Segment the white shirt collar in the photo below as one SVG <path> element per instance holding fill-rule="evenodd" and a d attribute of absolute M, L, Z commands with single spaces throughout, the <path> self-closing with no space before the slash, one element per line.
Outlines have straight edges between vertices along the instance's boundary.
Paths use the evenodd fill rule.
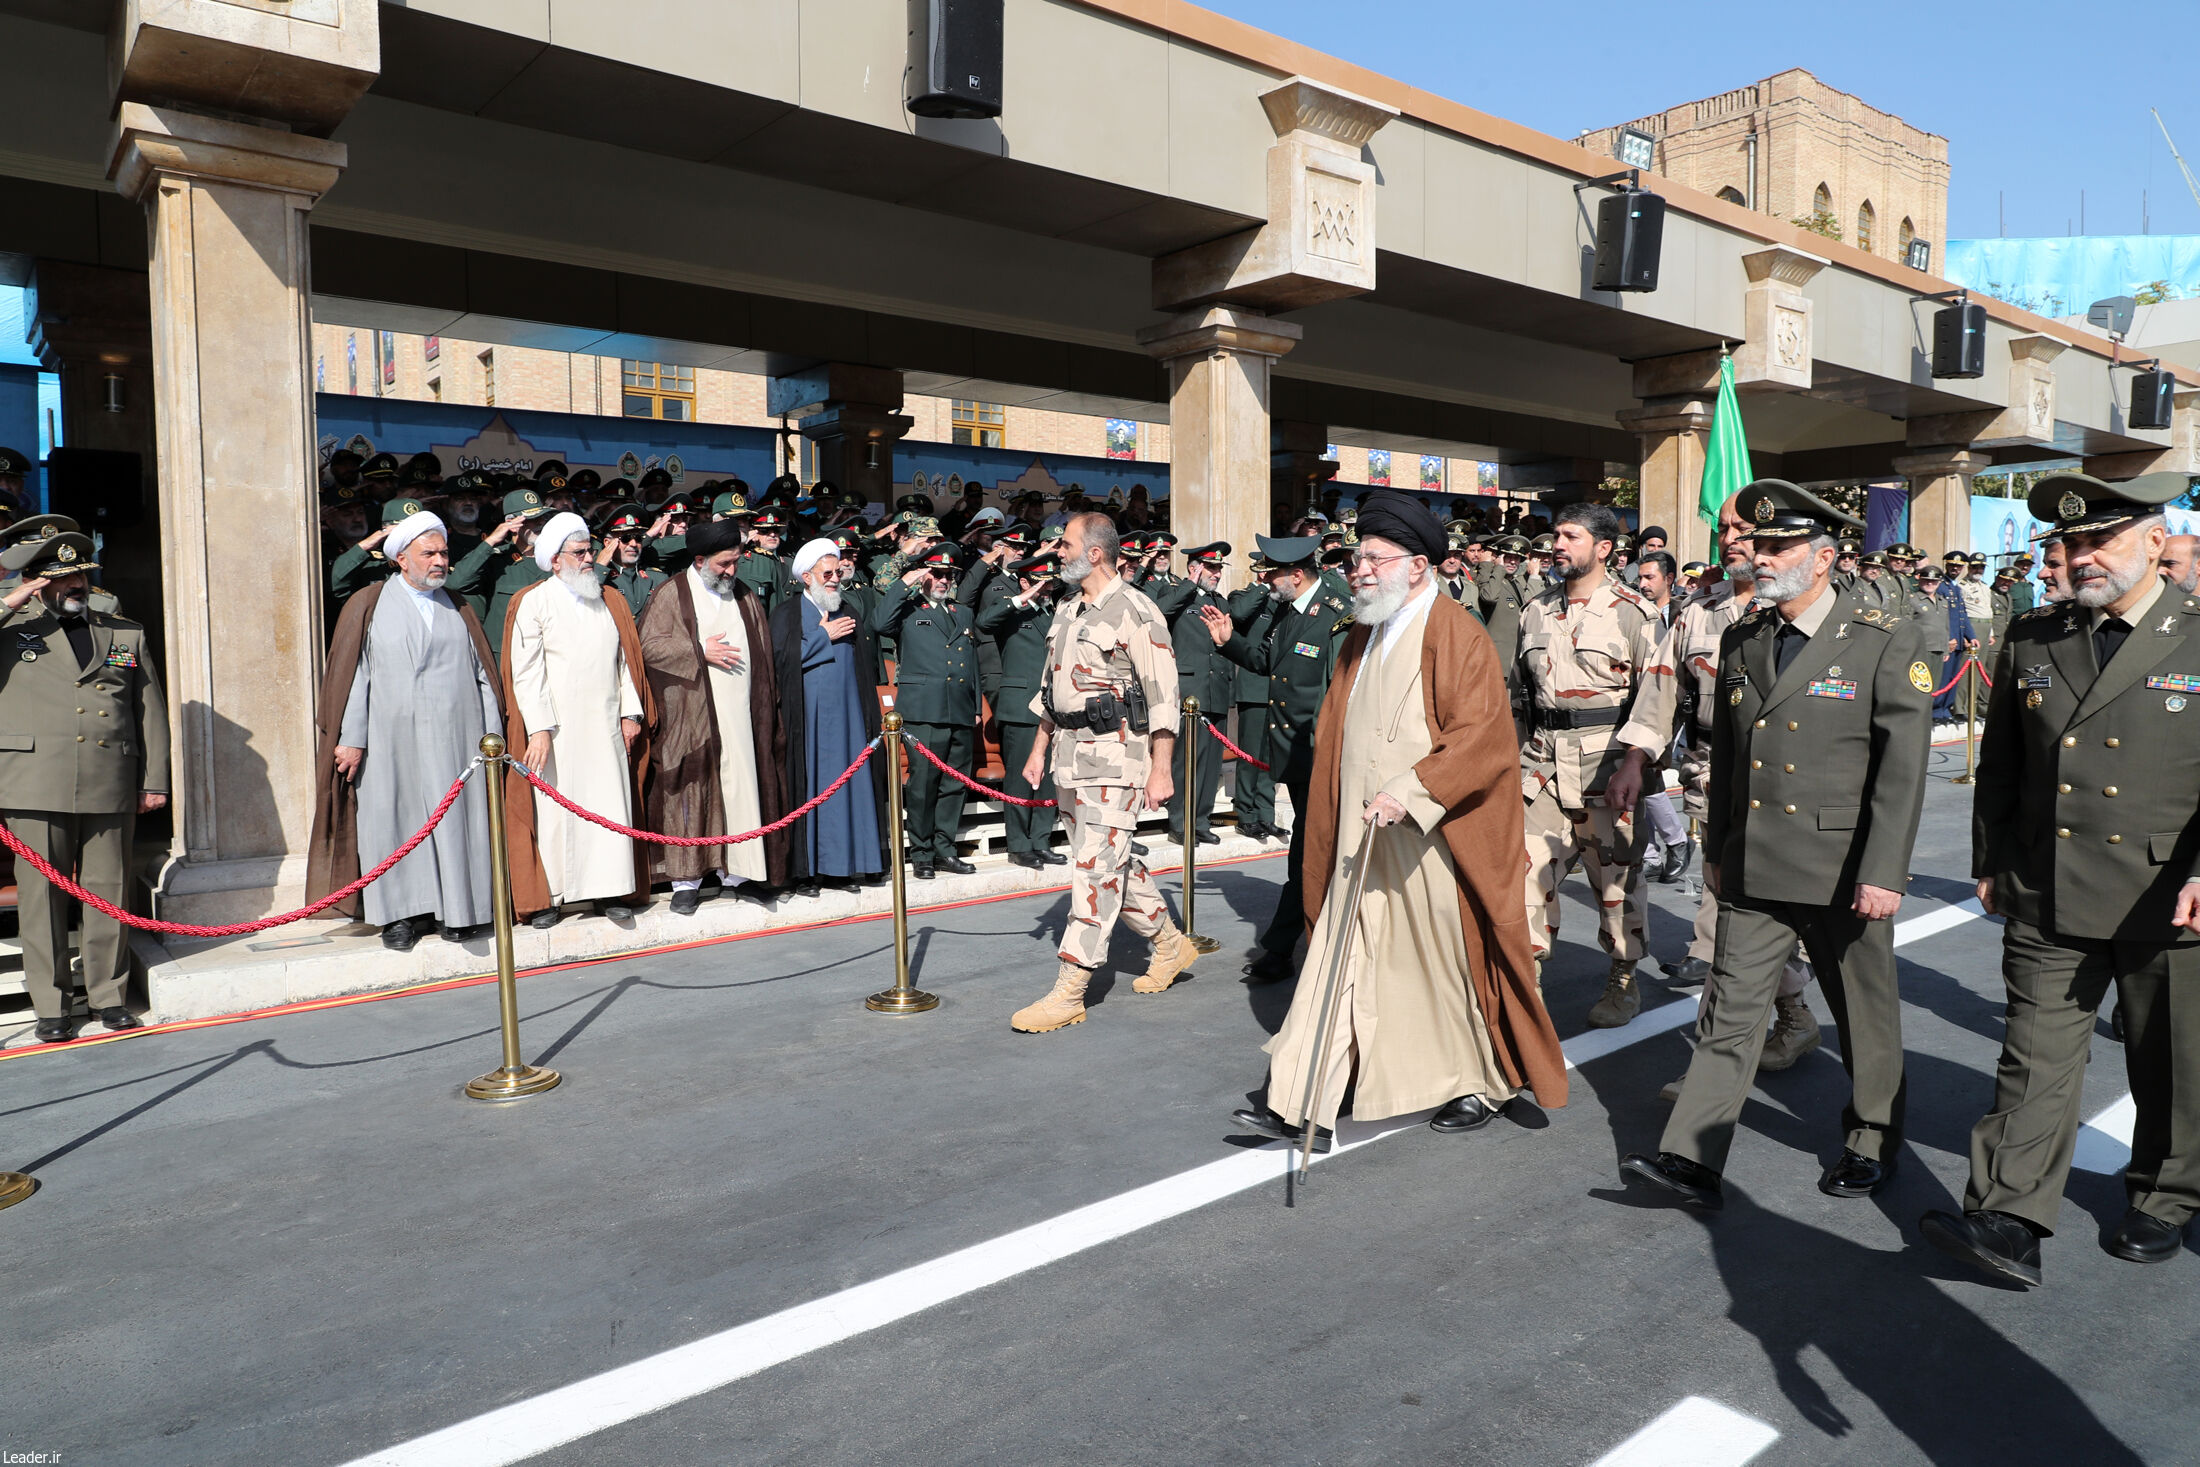
<path fill-rule="evenodd" d="M 1317 575 L 1306 591 L 1292 601 L 1295 610 L 1301 614 L 1306 612 L 1322 588 L 1322 583 Z"/>

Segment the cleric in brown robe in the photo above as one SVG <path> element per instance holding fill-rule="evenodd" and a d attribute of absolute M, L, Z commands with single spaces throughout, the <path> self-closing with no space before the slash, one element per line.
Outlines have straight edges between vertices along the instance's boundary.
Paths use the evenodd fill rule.
<path fill-rule="evenodd" d="M 1350 1084 L 1355 1118 L 1372 1120 L 1434 1108 L 1431 1127 L 1451 1134 L 1479 1129 L 1525 1090 L 1547 1107 L 1565 1104 L 1568 1077 L 1557 1037 L 1537 990 L 1520 885 L 1523 811 L 1510 706 L 1493 642 L 1476 617 L 1440 591 L 1431 567 L 1447 549 L 1442 525 L 1410 496 L 1377 490 L 1362 499 L 1353 579 L 1355 620 L 1316 725 L 1304 858 L 1304 914 L 1313 934 L 1289 1015 L 1271 1043 L 1267 1105 L 1235 1113 L 1246 1128 L 1281 1137 L 1301 1134 L 1311 1075 L 1321 1075 L 1312 1119 L 1319 1142 Z M 1343 943 L 1332 1027 L 1320 1034 L 1332 948 Z M 1362 859 L 1370 876 L 1359 904 L 1345 896 Z"/>
<path fill-rule="evenodd" d="M 689 566 L 654 592 L 640 619 L 639 641 L 657 717 L 650 731 L 652 776 L 646 800 L 647 828 L 662 834 L 692 837 L 739 832 L 776 821 L 792 807 L 787 796 L 787 734 L 778 694 L 768 616 L 758 596 L 734 577 L 742 546 L 739 520 L 704 523 L 688 534 Z M 788 884 L 793 834 L 783 830 L 752 842 L 715 847 L 661 847 L 658 870 L 675 885 L 671 910 L 684 916 L 696 910 L 701 880 L 712 871 L 751 890 Z"/>

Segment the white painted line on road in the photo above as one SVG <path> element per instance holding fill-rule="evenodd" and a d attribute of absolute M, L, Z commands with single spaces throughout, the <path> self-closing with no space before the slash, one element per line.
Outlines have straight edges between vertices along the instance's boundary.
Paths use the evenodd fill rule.
<path fill-rule="evenodd" d="M 495 1410 L 363 1458 L 347 1467 L 502 1467 L 720 1388 L 764 1370 L 1278 1179 L 1279 1142 L 1224 1158 L 1040 1223 Z M 1693 1022 L 1698 1003 L 1685 999 L 1651 1008 L 1623 1027 L 1580 1034 L 1563 1045 L 1569 1069 Z M 1343 1122 L 1331 1158 L 1423 1123 L 1427 1113 L 1367 1124 Z M 1975 902 L 1897 925 L 1897 945 L 1980 916 Z"/>
<path fill-rule="evenodd" d="M 2104 1109 L 2081 1127 L 2077 1135 L 2072 1164 L 2075 1169 L 2102 1174 L 2118 1174 L 2130 1163 L 2130 1143 L 2136 1116 L 2136 1100 L 2129 1094 Z"/>
<path fill-rule="evenodd" d="M 1594 1463 L 1591 1467 L 1743 1467 L 1781 1436 L 1772 1426 L 1707 1398 L 1689 1396 Z"/>
<path fill-rule="evenodd" d="M 1940 909 L 1922 916 L 1899 922 L 1895 926 L 1894 945 L 1898 947 L 1955 928 L 1985 915 L 1979 901 L 1974 897 L 1956 905 Z"/>

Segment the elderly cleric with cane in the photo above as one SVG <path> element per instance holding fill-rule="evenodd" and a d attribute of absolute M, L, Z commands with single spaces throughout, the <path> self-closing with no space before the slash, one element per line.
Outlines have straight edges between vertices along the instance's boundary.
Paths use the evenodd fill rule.
<path fill-rule="evenodd" d="M 1355 1119 L 1370 1120 L 1436 1107 L 1431 1127 L 1447 1134 L 1478 1130 L 1525 1090 L 1547 1106 L 1563 1105 L 1568 1083 L 1557 1037 L 1537 991 L 1520 888 L 1522 809 L 1510 706 L 1494 645 L 1475 617 L 1440 591 L 1431 568 L 1445 554 L 1446 533 L 1433 515 L 1408 495 L 1377 489 L 1361 501 L 1352 578 L 1354 622 L 1316 727 L 1305 864 L 1305 916 L 1313 924 L 1307 972 L 1273 1041 L 1266 1104 L 1234 1113 L 1239 1124 L 1265 1134 L 1297 1138 L 1311 1115 L 1322 1151 L 1351 1081 Z M 1364 897 L 1355 903 L 1345 896 L 1365 866 Z"/>

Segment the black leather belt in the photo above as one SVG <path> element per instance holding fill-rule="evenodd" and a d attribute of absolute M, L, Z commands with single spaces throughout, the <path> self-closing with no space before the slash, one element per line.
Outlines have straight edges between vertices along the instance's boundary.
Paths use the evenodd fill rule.
<path fill-rule="evenodd" d="M 1590 709 L 1547 709 L 1539 707 L 1534 711 L 1535 727 L 1545 730 L 1569 730 L 1615 726 L 1623 721 L 1626 711 L 1622 708 Z"/>

